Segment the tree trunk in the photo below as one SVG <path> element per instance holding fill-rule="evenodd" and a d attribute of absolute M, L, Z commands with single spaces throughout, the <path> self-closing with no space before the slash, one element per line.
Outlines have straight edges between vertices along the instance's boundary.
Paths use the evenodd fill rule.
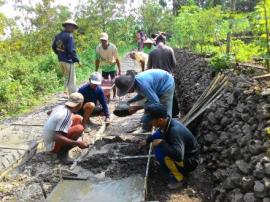
<path fill-rule="evenodd" d="M 230 4 L 231 9 L 230 7 L 231 12 L 230 16 L 229 29 L 228 33 L 227 34 L 227 40 L 226 53 L 229 54 L 230 54 L 231 50 L 231 37 L 232 33 L 233 21 L 233 16 L 232 16 L 235 10 L 236 6 L 236 4 L 237 0 L 231 0 L 230 2 L 231 6 Z"/>
<path fill-rule="evenodd" d="M 182 4 L 183 6 L 183 0 L 182 1 L 180 0 L 173 0 L 173 15 L 176 16 L 178 15 L 179 11 L 179 10 L 181 7 Z M 185 1 L 184 2 L 185 4 Z"/>

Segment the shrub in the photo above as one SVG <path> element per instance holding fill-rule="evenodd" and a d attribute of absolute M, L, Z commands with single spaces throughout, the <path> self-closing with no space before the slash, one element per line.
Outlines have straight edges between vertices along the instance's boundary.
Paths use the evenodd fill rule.
<path fill-rule="evenodd" d="M 209 64 L 211 65 L 209 66 L 215 70 L 219 71 L 223 69 L 228 69 L 232 67 L 232 63 L 234 62 L 234 57 L 232 55 L 226 54 L 221 54 L 216 56 L 211 59 Z"/>

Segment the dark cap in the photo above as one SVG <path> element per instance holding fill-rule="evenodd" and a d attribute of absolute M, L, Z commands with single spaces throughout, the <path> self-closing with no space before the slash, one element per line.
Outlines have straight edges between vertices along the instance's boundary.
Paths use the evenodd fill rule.
<path fill-rule="evenodd" d="M 117 95 L 120 97 L 126 95 L 133 86 L 134 84 L 135 78 L 134 76 L 136 75 L 124 75 L 122 76 L 121 76 L 117 78 L 116 77 L 115 84 L 116 88 L 117 86 Z"/>
<path fill-rule="evenodd" d="M 135 77 L 137 74 L 138 73 L 134 70 L 127 70 L 126 73 L 126 75 L 130 75 Z"/>
<path fill-rule="evenodd" d="M 166 42 L 166 36 L 163 34 L 159 34 L 156 38 L 156 42 Z"/>
<path fill-rule="evenodd" d="M 168 116 L 166 108 L 162 104 L 158 103 L 153 103 L 155 104 L 151 104 L 146 107 L 145 110 L 146 115 L 152 120 L 155 119 L 163 118 L 167 118 Z"/>

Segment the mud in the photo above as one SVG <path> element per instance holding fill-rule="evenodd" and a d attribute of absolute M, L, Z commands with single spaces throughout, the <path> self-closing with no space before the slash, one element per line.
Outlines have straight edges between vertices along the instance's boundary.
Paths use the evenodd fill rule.
<path fill-rule="evenodd" d="M 213 201 L 209 190 L 213 189 L 213 184 L 211 178 L 211 174 L 207 173 L 203 166 L 200 166 L 194 171 L 187 176 L 186 182 L 182 189 L 176 190 L 170 190 L 167 188 L 168 182 L 169 184 L 168 177 L 159 169 L 159 165 L 156 161 L 152 160 L 150 167 L 150 173 L 148 183 L 148 201 L 158 201 L 162 202 L 169 201 L 176 202 L 180 201 L 187 202 L 206 202 Z"/>
<path fill-rule="evenodd" d="M 101 154 L 97 154 L 89 156 L 82 162 L 80 164 L 81 167 L 90 171 L 95 174 L 105 172 L 105 177 L 109 177 L 115 179 L 119 179 L 128 177 L 132 175 L 136 175 L 140 174 L 141 175 L 145 172 L 147 159 L 124 159 L 118 158 L 120 159 L 115 159 L 115 157 L 130 156 L 143 155 L 147 154 L 146 148 L 140 148 L 138 144 L 132 143 L 129 141 L 125 141 L 119 137 L 116 137 L 112 139 L 103 139 L 97 142 L 97 144 L 101 149 L 105 146 L 110 148 L 107 153 Z M 106 144 L 107 141 L 110 144 Z M 104 146 L 100 145 L 105 144 Z"/>

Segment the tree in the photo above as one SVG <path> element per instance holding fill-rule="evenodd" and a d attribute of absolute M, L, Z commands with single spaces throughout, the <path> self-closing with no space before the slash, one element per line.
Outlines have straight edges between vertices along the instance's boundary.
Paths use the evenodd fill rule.
<path fill-rule="evenodd" d="M 62 27 L 62 23 L 68 18 L 70 18 L 71 14 L 67 7 L 61 6 L 53 6 L 54 0 L 43 0 L 33 5 L 29 4 L 25 4 L 25 2 L 16 0 L 16 9 L 25 14 L 24 16 L 20 16 L 24 33 L 24 34 L 16 36 L 18 41 L 19 40 L 23 41 L 22 49 L 21 51 L 25 54 L 31 56 L 31 55 L 42 54 L 47 53 L 51 46 L 52 40 L 56 33 L 60 31 Z M 33 44 L 33 38 L 36 41 Z"/>
<path fill-rule="evenodd" d="M 140 7 L 140 11 L 141 19 L 140 17 L 141 24 L 142 24 L 145 31 L 148 35 L 150 35 L 159 31 L 171 32 L 172 27 L 171 24 L 173 17 L 170 13 L 171 12 L 162 7 L 158 4 L 153 2 L 149 2 Z"/>
<path fill-rule="evenodd" d="M 269 3 L 268 5 L 266 0 L 263 0 L 262 5 L 263 3 L 264 17 L 265 23 L 266 39 L 267 55 L 267 61 L 266 59 L 268 71 L 270 71 L 269 61 L 270 53 L 270 48 L 269 33 L 269 24 L 268 13 L 268 9 L 270 4 Z"/>
<path fill-rule="evenodd" d="M 229 54 L 230 54 L 231 50 L 231 37 L 233 25 L 233 15 L 235 11 L 236 7 L 237 0 L 230 0 L 230 10 L 229 25 L 229 30 L 227 34 L 227 40 L 226 53 Z"/>

